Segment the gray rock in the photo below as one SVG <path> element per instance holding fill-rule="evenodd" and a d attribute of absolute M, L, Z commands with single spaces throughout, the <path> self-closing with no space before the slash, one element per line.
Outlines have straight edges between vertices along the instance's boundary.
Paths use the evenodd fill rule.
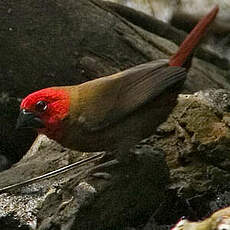
<path fill-rule="evenodd" d="M 52 229 L 56 227 L 63 229 L 75 229 L 74 225 L 80 229 L 112 229 L 124 226 L 134 226 L 148 217 L 152 211 L 158 207 L 165 199 L 165 192 L 167 188 L 168 180 L 168 171 L 164 159 L 163 151 L 155 150 L 150 146 L 146 145 L 141 145 L 133 150 L 129 164 L 117 164 L 99 169 L 104 171 L 111 176 L 107 178 L 91 176 L 98 170 L 98 165 L 99 161 L 93 161 L 53 178 L 36 183 L 32 185 L 16 189 L 11 189 L 11 194 L 2 194 L 0 198 L 0 203 L 6 207 L 9 205 L 11 209 L 4 208 L 2 216 L 11 216 L 20 223 L 29 226 L 27 227 L 36 226 L 40 229 Z M 90 156 L 90 154 L 74 152 L 63 148 L 41 134 L 38 138 L 30 150 L 16 166 L 0 174 L 1 179 L 0 183 L 2 187 L 8 184 L 16 183 L 44 173 L 78 160 Z M 33 203 L 28 209 L 25 205 L 30 203 Z"/>

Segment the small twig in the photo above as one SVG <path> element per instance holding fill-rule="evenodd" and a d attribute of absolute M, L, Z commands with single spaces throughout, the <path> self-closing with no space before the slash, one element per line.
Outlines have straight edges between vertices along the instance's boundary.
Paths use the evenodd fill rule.
<path fill-rule="evenodd" d="M 26 185 L 31 184 L 39 180 L 50 178 L 60 174 L 71 170 L 77 166 L 81 165 L 90 161 L 98 158 L 102 156 L 103 154 L 104 153 L 100 153 L 98 154 L 93 156 L 76 162 L 72 164 L 66 166 L 53 171 L 47 173 L 37 177 L 33 178 L 17 183 L 1 188 L 0 189 L 0 194 L 6 192 L 11 189 L 19 187 Z"/>

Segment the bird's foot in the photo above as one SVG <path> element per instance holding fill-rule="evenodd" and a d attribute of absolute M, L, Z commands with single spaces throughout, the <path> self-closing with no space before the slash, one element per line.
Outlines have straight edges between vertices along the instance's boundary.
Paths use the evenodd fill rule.
<path fill-rule="evenodd" d="M 114 159 L 115 159 L 116 154 L 113 152 L 104 152 L 102 156 L 102 157 L 99 158 L 97 162 L 99 163 L 97 164 L 103 164 Z"/>
<path fill-rule="evenodd" d="M 108 180 L 113 176 L 109 173 L 104 171 L 105 170 L 112 166 L 119 164 L 119 161 L 116 159 L 112 159 L 114 160 L 107 161 L 96 166 L 91 170 L 91 176 L 102 179 Z"/>

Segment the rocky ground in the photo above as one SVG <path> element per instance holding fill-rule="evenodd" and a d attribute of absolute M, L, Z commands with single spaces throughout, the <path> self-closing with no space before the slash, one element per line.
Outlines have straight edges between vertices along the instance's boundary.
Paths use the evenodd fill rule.
<path fill-rule="evenodd" d="M 28 185 L 10 189 L 0 195 L 0 202 L 2 206 L 0 224 L 8 229 L 70 229 L 124 229 L 129 227 L 141 229 L 167 229 L 178 221 L 181 216 L 188 216 L 190 220 L 196 220 L 230 204 L 229 193 L 229 164 L 230 160 L 229 151 L 230 140 L 229 115 L 230 92 L 225 90 L 208 90 L 189 95 L 181 94 L 178 99 L 178 104 L 166 122 L 159 127 L 156 134 L 142 141 L 132 152 L 129 164 L 122 164 L 112 161 L 111 166 L 107 163 L 102 167 L 97 159 L 55 177 Z M 1 173 L 0 188 L 20 182 L 43 174 L 89 157 L 93 154 L 81 153 L 66 149 L 42 135 L 37 139 L 29 151 L 22 160 L 9 169 Z"/>
<path fill-rule="evenodd" d="M 199 58 L 195 57 L 190 72 L 176 106 L 166 122 L 162 124 L 154 134 L 137 145 L 130 155 L 130 163 L 125 165 L 115 163 L 98 168 L 99 160 L 93 160 L 83 165 L 55 177 L 3 192 L 0 196 L 0 229 L 138 229 L 169 229 L 177 223 L 181 216 L 187 216 L 190 221 L 197 221 L 208 216 L 216 210 L 228 206 L 230 201 L 229 196 L 229 148 L 230 100 L 229 69 L 226 61 L 218 57 L 201 47 L 197 53 Z M 53 85 L 77 84 L 103 75 L 110 74 L 137 64 L 160 58 L 166 58 L 176 52 L 177 44 L 184 38 L 185 33 L 167 24 L 161 23 L 143 14 L 125 8 L 111 7 L 98 0 L 88 0 L 68 1 L 55 0 L 46 2 L 23 0 L 8 0 L 2 2 L 0 22 L 3 28 L 0 32 L 1 50 L 0 63 L 0 155 L 0 170 L 7 169 L 14 163 L 13 167 L 0 173 L 0 188 L 27 180 L 91 156 L 91 154 L 75 152 L 67 149 L 40 135 L 31 147 L 36 135 L 33 131 L 27 131 L 23 133 L 14 129 L 21 98 L 34 90 Z"/>

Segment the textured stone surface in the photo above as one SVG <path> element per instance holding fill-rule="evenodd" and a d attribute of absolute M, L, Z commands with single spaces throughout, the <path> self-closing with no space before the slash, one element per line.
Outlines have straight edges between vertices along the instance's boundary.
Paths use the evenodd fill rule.
<path fill-rule="evenodd" d="M 229 154 L 230 132 L 229 124 L 225 121 L 229 115 L 228 108 L 230 95 L 228 90 L 207 90 L 188 95 L 182 94 L 178 96 L 178 103 L 165 123 L 160 126 L 154 135 L 144 140 L 133 150 L 128 164 L 118 164 L 97 169 L 99 161 L 95 160 L 58 176 L 18 189 L 12 189 L 10 193 L 0 195 L 0 202 L 3 206 L 1 214 L 1 224 L 8 218 L 11 222 L 20 223 L 26 226 L 36 226 L 40 229 L 52 229 L 56 227 L 66 229 L 86 229 L 113 229 L 122 229 L 126 227 L 136 227 L 145 223 L 150 218 L 144 229 L 149 229 L 153 228 L 166 229 L 174 224 L 183 215 L 187 215 L 194 219 L 199 219 L 211 213 L 217 209 L 230 205 L 228 197 L 229 189 Z M 87 157 L 92 154 L 71 151 L 66 149 L 45 137 L 41 135 L 20 162 L 10 169 L 0 173 L 0 183 L 1 187 L 40 175 Z M 169 175 L 167 167 L 165 163 L 169 166 Z"/>
<path fill-rule="evenodd" d="M 2 222 L 6 216 L 15 219 L 17 223 L 23 224 L 29 227 L 37 226 L 41 229 L 51 229 L 55 226 L 65 229 L 75 229 L 76 224 L 79 229 L 99 229 L 106 229 L 124 226 L 135 225 L 142 223 L 147 220 L 153 210 L 157 208 L 166 198 L 166 191 L 168 183 L 168 170 L 164 160 L 164 156 L 163 152 L 159 150 L 154 150 L 151 146 L 141 145 L 134 150 L 134 155 L 129 164 L 121 164 L 95 169 L 99 162 L 95 161 L 76 168 L 59 176 L 17 189 L 11 189 L 12 194 L 5 194 L 0 195 L 0 203 L 3 208 L 1 214 Z M 41 134 L 38 138 L 29 151 L 17 165 L 1 173 L 1 187 L 35 177 L 89 156 L 93 154 L 81 153 L 68 150 L 63 148 Z M 93 176 L 96 171 L 106 172 L 109 177 L 102 177 L 103 173 Z M 13 229 L 17 229 L 15 225 Z"/>

